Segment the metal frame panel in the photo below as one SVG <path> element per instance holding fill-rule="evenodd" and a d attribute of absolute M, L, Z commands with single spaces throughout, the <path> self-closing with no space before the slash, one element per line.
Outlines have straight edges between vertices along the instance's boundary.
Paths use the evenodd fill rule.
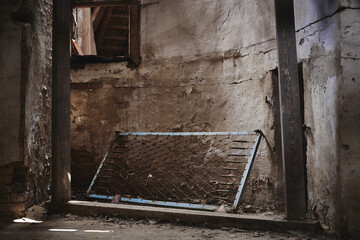
<path fill-rule="evenodd" d="M 237 211 L 240 205 L 241 199 L 243 195 L 246 185 L 248 179 L 251 171 L 260 142 L 262 135 L 261 131 L 258 130 L 254 132 L 174 132 L 127 132 L 123 133 L 116 131 L 116 135 L 115 139 L 111 142 L 109 150 L 111 149 L 114 143 L 119 136 L 200 136 L 243 135 L 257 135 L 255 139 L 254 144 L 252 147 L 251 154 L 248 159 L 240 183 L 232 208 L 232 210 Z M 158 201 L 145 199 L 120 197 L 119 201 L 131 203 L 152 205 L 168 207 L 183 208 L 192 209 L 213 211 L 217 210 L 220 206 L 201 204 L 196 204 L 176 202 L 162 201 Z M 98 169 L 86 193 L 87 197 L 106 200 L 111 200 L 114 198 L 111 196 L 102 195 L 96 194 L 89 194 L 108 156 L 109 151 L 102 160 Z"/>
<path fill-rule="evenodd" d="M 86 193 L 87 196 L 90 196 L 90 192 L 99 174 L 102 167 L 108 156 L 109 152 L 107 152 L 100 164 L 100 165 L 93 179 L 92 180 L 92 181 Z M 115 142 L 118 137 L 117 135 L 112 141 L 110 145 L 110 146 L 109 150 L 110 149 L 112 148 Z"/>
<path fill-rule="evenodd" d="M 124 202 L 134 203 L 141 204 L 153 205 L 169 207 L 181 208 L 194 209 L 198 209 L 205 210 L 214 211 L 218 209 L 218 206 L 202 204 L 193 204 L 176 202 L 160 201 L 149 200 L 145 199 L 133 198 L 120 197 L 119 201 Z M 94 194 L 90 194 L 89 197 L 107 200 L 111 200 L 114 198 L 111 196 L 100 195 Z"/>
<path fill-rule="evenodd" d="M 240 202 L 244 193 L 247 181 L 249 177 L 256 154 L 261 140 L 262 134 L 263 133 L 258 133 L 258 134 L 255 140 L 255 144 L 253 145 L 250 157 L 249 157 L 242 176 L 241 181 L 233 204 L 233 208 L 236 212 L 237 211 L 240 205 Z"/>
<path fill-rule="evenodd" d="M 148 135 L 155 136 L 212 136 L 231 135 L 255 135 L 258 133 L 254 132 L 126 132 L 124 133 L 118 132 L 115 133 L 121 136 L 150 136 Z"/>

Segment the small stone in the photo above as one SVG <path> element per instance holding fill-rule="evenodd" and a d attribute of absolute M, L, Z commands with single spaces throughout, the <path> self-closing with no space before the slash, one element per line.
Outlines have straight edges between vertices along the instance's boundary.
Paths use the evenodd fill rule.
<path fill-rule="evenodd" d="M 221 227 L 221 230 L 224 230 L 227 231 L 231 229 L 228 227 Z"/>
<path fill-rule="evenodd" d="M 149 223 L 153 225 L 157 223 L 157 221 L 152 220 L 148 220 Z"/>
<path fill-rule="evenodd" d="M 27 195 L 24 193 L 12 193 L 11 196 L 11 202 L 18 203 L 25 202 L 27 199 Z"/>
<path fill-rule="evenodd" d="M 226 205 L 221 205 L 217 210 L 217 212 L 222 213 L 226 213 L 227 212 L 225 206 Z"/>
<path fill-rule="evenodd" d="M 2 176 L 1 178 L 0 176 L 0 181 L 1 185 L 3 184 L 7 185 L 5 184 L 10 184 L 12 181 L 12 177 L 10 176 Z"/>
<path fill-rule="evenodd" d="M 11 176 L 13 172 L 13 168 L 11 167 L 3 167 L 5 168 L 0 168 L 0 176 Z"/>
<path fill-rule="evenodd" d="M 331 228 L 330 227 L 324 224 L 321 224 L 322 228 L 326 231 L 327 231 Z"/>

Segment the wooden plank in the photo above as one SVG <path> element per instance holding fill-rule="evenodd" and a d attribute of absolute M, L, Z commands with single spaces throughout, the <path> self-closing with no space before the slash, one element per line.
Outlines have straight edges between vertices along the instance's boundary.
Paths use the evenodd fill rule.
<path fill-rule="evenodd" d="M 128 30 L 129 28 L 129 26 L 122 26 L 108 25 L 108 28 L 119 29 L 124 30 Z"/>
<path fill-rule="evenodd" d="M 128 39 L 128 37 L 120 36 L 103 36 L 103 39 L 113 40 L 120 41 L 127 41 Z"/>
<path fill-rule="evenodd" d="M 93 27 L 95 33 L 97 29 L 100 24 L 102 19 L 103 19 L 103 16 L 106 11 L 106 7 L 101 7 L 99 11 L 96 16 L 96 17 L 93 22 Z"/>
<path fill-rule="evenodd" d="M 114 14 L 110 17 L 115 18 L 124 18 L 128 19 L 129 17 L 129 15 L 119 14 Z"/>
<path fill-rule="evenodd" d="M 108 7 L 106 10 L 106 12 L 100 27 L 99 32 L 96 39 L 96 44 L 98 48 L 101 47 L 101 43 L 106 29 L 108 23 L 111 16 L 112 11 L 114 7 Z"/>
<path fill-rule="evenodd" d="M 99 12 L 101 8 L 102 7 L 95 7 L 92 13 L 91 18 L 91 20 L 92 24 L 95 20 L 97 16 L 97 15 Z"/>
<path fill-rule="evenodd" d="M 93 7 L 102 6 L 106 7 L 115 6 L 125 5 L 130 3 L 130 0 L 72 0 L 72 7 Z"/>
<path fill-rule="evenodd" d="M 285 207 L 287 218 L 292 220 L 297 219 L 304 219 L 306 216 L 306 195 L 305 172 L 305 161 L 303 151 L 300 98 L 299 93 L 298 73 L 295 29 L 293 0 L 275 0 L 276 27 L 278 52 L 279 72 L 279 85 L 280 105 L 281 125 L 282 147 L 282 154 L 285 183 Z"/>
<path fill-rule="evenodd" d="M 131 0 L 130 3 L 130 27 L 129 40 L 130 44 L 129 53 L 131 59 L 136 65 L 140 65 L 141 60 L 140 53 L 140 16 L 141 16 L 140 12 L 140 8 L 138 0 Z"/>
<path fill-rule="evenodd" d="M 106 45 L 108 46 L 101 46 L 100 49 L 105 50 L 111 50 L 115 51 L 122 50 L 127 50 L 127 48 L 119 46 L 115 47 L 111 46 Z"/>
<path fill-rule="evenodd" d="M 71 199 L 71 166 L 70 143 L 70 52 L 71 40 L 70 42 L 71 16 L 72 10 L 70 1 L 66 0 L 58 0 L 53 2 L 53 37 L 52 90 L 52 184 L 52 202 L 65 202 Z"/>
<path fill-rule="evenodd" d="M 83 55 L 84 55 L 78 43 L 74 38 L 72 41 L 72 43 L 74 47 L 78 53 L 78 54 L 82 56 Z"/>

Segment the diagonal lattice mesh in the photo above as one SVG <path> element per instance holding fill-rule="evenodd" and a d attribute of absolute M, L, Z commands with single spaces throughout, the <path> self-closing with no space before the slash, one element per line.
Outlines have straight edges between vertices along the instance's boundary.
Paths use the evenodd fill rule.
<path fill-rule="evenodd" d="M 104 159 L 92 184 L 89 194 L 95 194 L 107 196 L 121 195 L 123 197 L 175 202 L 216 205 L 233 203 L 247 161 L 254 146 L 256 134 L 252 133 L 237 135 L 229 133 L 221 135 L 217 134 L 211 135 L 188 135 L 184 136 L 174 135 L 153 135 L 149 133 L 145 135 L 124 135 L 117 134 L 115 139 L 111 144 L 108 154 Z"/>

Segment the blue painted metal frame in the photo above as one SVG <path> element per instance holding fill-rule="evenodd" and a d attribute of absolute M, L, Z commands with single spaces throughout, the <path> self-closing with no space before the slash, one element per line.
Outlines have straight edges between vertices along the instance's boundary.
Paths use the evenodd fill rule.
<path fill-rule="evenodd" d="M 233 205 L 233 210 L 238 210 L 252 166 L 256 155 L 257 150 L 259 146 L 262 134 L 258 129 L 256 132 L 174 132 L 129 132 L 123 133 L 116 131 L 117 136 L 111 143 L 110 150 L 118 136 L 150 136 L 148 135 L 157 136 L 208 136 L 231 135 L 257 135 L 255 142 L 252 148 L 251 154 L 247 162 Z M 218 209 L 218 206 L 202 204 L 180 203 L 175 202 L 159 201 L 149 200 L 145 199 L 133 198 L 120 197 L 119 201 L 132 203 L 152 205 L 169 207 L 182 208 L 203 210 L 214 211 Z M 92 188 L 109 153 L 107 152 L 105 156 L 101 162 L 99 167 L 86 193 L 87 197 L 107 200 L 112 200 L 114 197 L 105 195 L 89 194 Z"/>
<path fill-rule="evenodd" d="M 87 188 L 86 196 L 90 196 L 90 192 L 93 186 L 94 185 L 98 175 L 99 175 L 101 169 L 108 156 L 109 152 L 107 152 L 100 164 L 99 168 L 98 168 L 96 173 L 88 189 Z M 118 137 L 117 135 L 112 141 L 110 145 L 110 146 L 109 150 L 110 149 L 112 148 L 114 143 Z"/>
<path fill-rule="evenodd" d="M 262 134 L 261 132 L 258 132 L 256 137 L 255 142 L 252 148 L 251 154 L 248 159 L 240 183 L 233 205 L 234 212 L 235 211 L 237 211 L 240 205 L 240 202 L 244 193 L 245 188 L 251 171 L 258 148 L 261 140 Z"/>
<path fill-rule="evenodd" d="M 126 132 L 124 133 L 116 131 L 116 135 L 117 134 L 121 136 L 150 136 L 148 135 L 155 136 L 210 136 L 229 135 L 254 135 L 257 133 L 255 132 Z"/>
<path fill-rule="evenodd" d="M 203 210 L 214 211 L 218 209 L 218 206 L 209 205 L 203 204 L 199 204 L 181 203 L 173 202 L 159 201 L 142 199 L 134 198 L 130 198 L 120 197 L 119 201 L 124 202 L 134 203 L 141 204 L 153 205 L 169 207 L 181 208 L 194 209 L 199 209 Z M 89 197 L 94 198 L 96 198 L 106 200 L 111 200 L 114 198 L 111 196 L 100 195 L 94 194 L 90 194 Z"/>

